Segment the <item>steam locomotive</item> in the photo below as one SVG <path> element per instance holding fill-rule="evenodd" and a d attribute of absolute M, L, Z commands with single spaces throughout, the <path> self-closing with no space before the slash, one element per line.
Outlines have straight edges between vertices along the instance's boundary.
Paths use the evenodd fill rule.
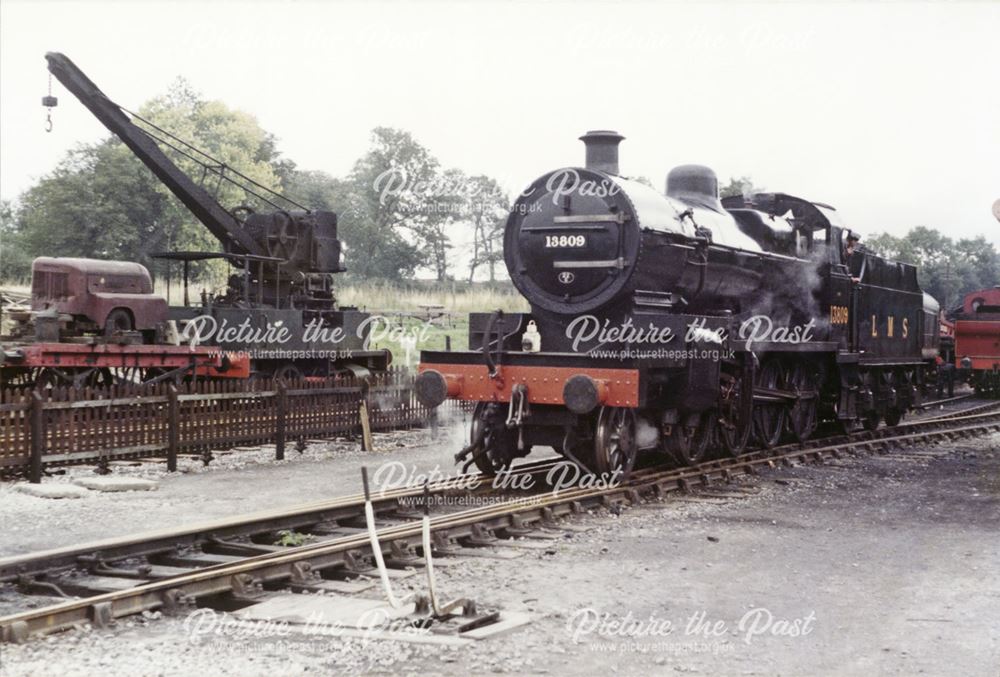
<path fill-rule="evenodd" d="M 618 147 L 624 137 L 612 131 L 591 131 L 581 137 L 586 147 L 586 166 L 549 171 L 531 184 L 514 204 L 505 227 L 504 260 L 514 285 L 530 303 L 531 313 L 478 313 L 470 315 L 468 351 L 423 351 L 416 387 L 420 401 L 433 408 L 449 398 L 475 402 L 470 443 L 455 459 L 489 474 L 499 471 L 537 446 L 548 446 L 599 473 L 631 470 L 640 451 L 658 449 L 685 464 L 695 464 L 711 453 L 742 454 L 753 444 L 771 448 L 785 438 L 806 440 L 824 423 L 847 430 L 897 424 L 922 398 L 925 377 L 937 354 L 939 304 L 919 288 L 916 268 L 849 247 L 849 232 L 833 207 L 782 193 L 761 193 L 720 200 L 716 175 L 708 167 L 685 165 L 669 171 L 664 194 L 619 172 Z"/>

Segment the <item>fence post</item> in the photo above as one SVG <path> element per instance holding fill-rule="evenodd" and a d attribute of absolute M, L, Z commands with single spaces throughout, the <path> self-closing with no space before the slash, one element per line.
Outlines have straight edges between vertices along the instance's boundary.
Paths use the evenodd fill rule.
<path fill-rule="evenodd" d="M 177 461 L 179 442 L 179 409 L 178 392 L 175 385 L 171 384 L 167 388 L 168 408 L 168 436 L 167 459 L 167 468 L 169 472 L 175 472 L 177 469 Z"/>
<path fill-rule="evenodd" d="M 43 465 L 42 460 L 45 444 L 45 415 L 43 398 L 38 392 L 33 390 L 30 413 L 30 424 L 31 442 L 30 455 L 29 478 L 30 483 L 37 484 L 41 483 Z"/>
<path fill-rule="evenodd" d="M 285 456 L 286 434 L 286 421 L 288 408 L 287 393 L 287 387 L 284 379 L 277 379 L 276 392 L 277 401 L 276 406 L 277 412 L 275 436 L 275 456 L 276 460 L 284 460 Z"/>
<path fill-rule="evenodd" d="M 362 429 L 362 451 L 369 452 L 374 451 L 373 439 L 372 438 L 368 404 L 369 389 L 370 385 L 367 378 L 360 378 L 361 396 L 359 407 L 359 416 Z"/>

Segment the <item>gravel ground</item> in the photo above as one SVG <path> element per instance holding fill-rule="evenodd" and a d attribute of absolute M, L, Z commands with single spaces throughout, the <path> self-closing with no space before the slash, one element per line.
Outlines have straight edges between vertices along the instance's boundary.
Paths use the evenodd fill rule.
<path fill-rule="evenodd" d="M 115 464 L 111 476 L 137 477 L 159 481 L 156 491 L 117 493 L 89 492 L 84 498 L 54 500 L 25 495 L 16 490 L 16 484 L 0 484 L 0 514 L 6 537 L 0 545 L 0 557 L 132 533 L 209 520 L 326 499 L 361 492 L 361 466 L 369 466 L 373 472 L 380 464 L 395 463 L 408 474 L 430 473 L 440 466 L 441 472 L 452 472 L 451 456 L 461 448 L 467 434 L 461 423 L 439 430 L 435 440 L 426 429 L 374 434 L 376 454 L 361 452 L 359 440 L 342 440 L 309 444 L 303 454 L 287 448 L 285 461 L 275 461 L 273 446 L 219 453 L 207 467 L 198 459 L 180 458 L 178 473 L 167 473 L 164 463 Z M 66 467 L 65 474 L 43 478 L 46 484 L 70 483 L 78 477 L 95 477 L 92 466 Z"/>
<path fill-rule="evenodd" d="M 947 454 L 923 457 L 916 452 L 777 470 L 740 482 L 730 495 L 677 499 L 616 514 L 602 512 L 573 521 L 588 531 L 564 533 L 544 549 L 523 550 L 520 559 L 472 558 L 437 572 L 442 595 L 474 597 L 481 606 L 531 614 L 534 622 L 519 631 L 463 649 L 396 642 L 294 635 L 241 637 L 228 633 L 193 637 L 184 619 L 147 617 L 122 621 L 112 630 L 82 629 L 23 645 L 1 647 L 0 675 L 153 675 L 416 674 L 829 674 L 911 674 L 998 675 L 1000 656 L 1000 435 L 933 448 Z M 161 478 L 160 490 L 56 501 L 0 492 L 5 525 L 4 550 L 9 554 L 108 536 L 129 525 L 135 530 L 176 524 L 179 514 L 190 521 L 357 491 L 359 465 L 376 461 L 345 444 L 322 445 L 280 464 L 243 456 L 241 470 L 218 468 Z M 425 472 L 459 444 L 458 437 L 425 445 L 425 432 L 381 436 L 379 461 L 402 460 Z M 421 589 L 421 576 L 401 582 L 401 589 Z"/>
<path fill-rule="evenodd" d="M 159 481 L 158 490 L 149 492 L 107 493 L 91 492 L 81 499 L 45 499 L 18 493 L 15 483 L 0 483 L 0 517 L 7 537 L 0 544 L 0 557 L 194 522 L 204 521 L 361 492 L 360 469 L 367 464 L 373 470 L 381 464 L 403 464 L 407 475 L 453 471 L 452 457 L 468 439 L 468 421 L 458 417 L 444 423 L 434 440 L 427 429 L 374 434 L 376 454 L 361 452 L 359 440 L 340 439 L 330 442 L 310 443 L 301 454 L 289 445 L 284 462 L 274 460 L 274 446 L 215 453 L 215 459 L 207 466 L 197 459 L 180 457 L 178 473 L 167 473 L 164 463 L 114 464 L 111 476 L 135 477 Z M 71 483 L 77 478 L 96 476 L 92 466 L 71 466 L 61 470 L 64 474 L 44 478 L 43 483 L 57 485 Z M 909 416 L 910 421 L 942 414 L 970 406 L 968 401 L 951 403 Z M 535 450 L 528 460 L 535 461 L 550 450 Z"/>

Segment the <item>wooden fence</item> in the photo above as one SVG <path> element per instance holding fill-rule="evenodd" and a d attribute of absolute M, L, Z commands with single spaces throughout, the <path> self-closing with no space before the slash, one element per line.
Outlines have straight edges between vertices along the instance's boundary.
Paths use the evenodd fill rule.
<path fill-rule="evenodd" d="M 108 388 L 58 388 L 44 391 L 9 390 L 0 394 L 0 474 L 27 474 L 35 482 L 41 477 L 43 467 L 147 456 L 166 456 L 169 469 L 176 469 L 177 454 L 202 454 L 243 445 L 275 444 L 277 457 L 282 458 L 286 443 L 360 433 L 362 429 L 361 404 L 365 401 L 371 430 L 392 430 L 425 425 L 431 412 L 417 402 L 412 390 L 413 373 L 396 369 L 372 376 L 366 388 L 352 377 L 279 381 L 207 381 L 177 385 L 161 383 L 150 386 L 121 385 Z"/>

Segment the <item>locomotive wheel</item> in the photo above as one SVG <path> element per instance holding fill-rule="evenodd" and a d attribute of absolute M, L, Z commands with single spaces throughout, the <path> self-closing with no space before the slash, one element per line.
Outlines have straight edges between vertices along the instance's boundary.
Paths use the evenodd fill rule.
<path fill-rule="evenodd" d="M 706 412 L 700 416 L 696 426 L 677 426 L 670 436 L 666 438 L 667 449 L 672 453 L 679 464 L 690 466 L 696 465 L 705 459 L 709 444 L 714 434 L 716 427 L 715 423 L 716 417 L 714 412 Z"/>
<path fill-rule="evenodd" d="M 619 470 L 627 475 L 634 465 L 638 450 L 636 436 L 636 419 L 634 411 L 629 408 L 611 407 L 603 406 L 598 417 L 594 445 L 593 469 L 601 476 Z"/>
<path fill-rule="evenodd" d="M 132 331 L 133 327 L 132 318 L 128 311 L 122 308 L 116 308 L 109 313 L 104 324 L 104 336 L 110 337 L 116 334 Z"/>
<path fill-rule="evenodd" d="M 754 430 L 756 440 L 764 447 L 769 449 L 777 445 L 780 441 L 785 426 L 786 410 L 784 404 L 762 403 L 754 407 Z M 782 370 L 780 364 L 775 360 L 767 360 L 760 371 L 757 385 L 766 389 L 780 389 L 782 385 Z"/>
<path fill-rule="evenodd" d="M 33 385 L 33 371 L 29 369 L 19 369 L 11 368 L 8 373 L 3 374 L 0 387 L 7 388 L 14 388 L 27 387 Z"/>
<path fill-rule="evenodd" d="M 35 380 L 35 389 L 41 391 L 52 390 L 65 384 L 65 382 L 58 372 L 52 369 L 44 368 L 37 373 Z"/>
<path fill-rule="evenodd" d="M 863 428 L 868 431 L 874 431 L 878 427 L 881 417 L 880 413 L 876 407 L 880 401 L 883 393 L 880 387 L 882 378 L 881 374 L 876 371 L 866 373 L 862 377 L 862 388 L 867 392 L 867 396 L 863 398 L 859 398 L 861 402 L 871 407 L 860 412 L 860 422 Z"/>
<path fill-rule="evenodd" d="M 858 424 L 857 419 L 843 419 L 839 418 L 839 404 L 834 404 L 832 412 L 832 417 L 829 423 L 830 430 L 832 434 L 849 436 L 854 432 Z"/>
<path fill-rule="evenodd" d="M 1000 376 L 994 372 L 984 372 L 983 382 L 985 386 L 982 393 L 987 397 L 992 398 L 998 396 L 1000 389 Z"/>
<path fill-rule="evenodd" d="M 495 414 L 495 408 L 489 402 L 479 402 L 476 406 L 473 414 L 470 435 L 471 440 L 474 445 L 478 439 L 482 439 L 482 451 L 476 450 L 474 458 L 475 465 L 485 476 L 493 476 L 505 469 L 510 467 L 514 456 L 513 452 L 516 444 L 516 439 L 512 433 L 506 429 L 500 417 Z"/>
<path fill-rule="evenodd" d="M 140 380 L 144 382 L 163 375 L 171 370 L 155 367 L 147 370 L 143 377 Z M 182 384 L 184 379 L 184 374 L 176 374 L 162 381 L 178 386 Z"/>
<path fill-rule="evenodd" d="M 303 378 L 303 372 L 294 364 L 290 363 L 286 363 L 277 368 L 274 373 L 274 378 L 286 381 L 297 381 Z"/>
<path fill-rule="evenodd" d="M 752 398 L 752 390 L 745 387 L 743 379 L 738 376 L 723 374 L 717 429 L 724 449 L 731 456 L 739 456 L 745 451 L 753 425 L 752 415 L 748 417 L 744 416 L 743 407 L 746 398 Z"/>
<path fill-rule="evenodd" d="M 911 378 L 909 373 L 902 371 L 898 373 L 888 372 L 886 375 L 886 385 L 895 396 L 891 401 L 898 404 L 900 397 L 900 389 L 903 389 L 906 394 L 906 401 L 909 401 L 909 391 L 911 387 Z M 889 406 L 884 415 L 884 420 L 887 426 L 893 427 L 899 424 L 903 417 L 905 412 L 904 408 L 900 406 Z"/>
<path fill-rule="evenodd" d="M 898 408 L 890 408 L 885 415 L 885 421 L 886 425 L 892 427 L 898 425 L 904 416 L 904 412 Z"/>
<path fill-rule="evenodd" d="M 796 399 L 795 404 L 788 410 L 788 426 L 795 439 L 800 442 L 808 439 L 814 432 L 818 424 L 817 398 L 813 397 L 804 399 Z M 808 367 L 802 364 L 796 364 L 792 370 L 789 387 L 798 393 L 814 390 L 816 386 L 816 380 Z"/>
<path fill-rule="evenodd" d="M 82 384 L 84 387 L 95 388 L 108 387 L 114 385 L 114 377 L 109 369 L 96 369 L 87 375 Z"/>

